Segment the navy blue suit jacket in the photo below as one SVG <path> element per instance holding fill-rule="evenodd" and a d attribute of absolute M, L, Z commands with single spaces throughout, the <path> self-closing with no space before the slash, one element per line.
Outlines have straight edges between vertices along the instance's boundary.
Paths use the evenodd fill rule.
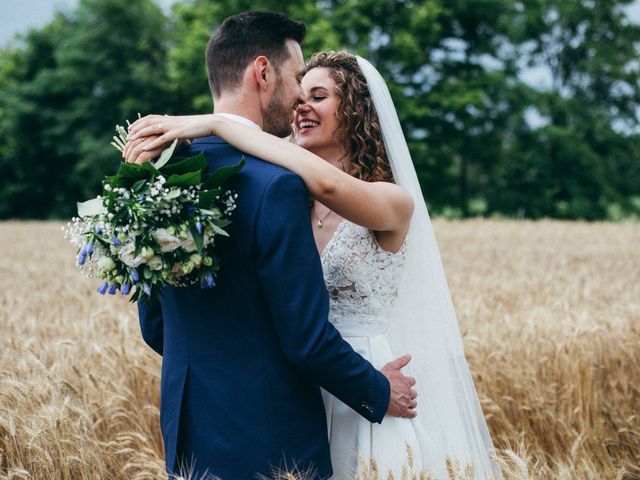
<path fill-rule="evenodd" d="M 320 385 L 372 422 L 380 422 L 386 412 L 390 393 L 387 379 L 351 348 L 328 321 L 328 299 L 319 258 L 310 226 L 307 191 L 300 177 L 287 170 L 244 154 L 246 166 L 228 184 L 239 195 L 229 230 L 230 238 L 219 240 L 217 246 L 221 259 L 221 270 L 212 289 L 193 287 L 163 289 L 157 302 L 139 302 L 139 319 L 144 340 L 163 357 L 161 391 L 161 423 L 168 472 L 177 474 L 184 461 L 198 477 L 206 472 L 227 480 L 248 480 L 259 474 L 270 476 L 273 468 L 314 468 L 322 479 L 332 474 L 324 409 L 320 391 Z M 208 137 L 194 142 L 185 155 L 192 155 L 202 151 L 213 168 L 237 163 L 243 154 L 217 137 Z"/>

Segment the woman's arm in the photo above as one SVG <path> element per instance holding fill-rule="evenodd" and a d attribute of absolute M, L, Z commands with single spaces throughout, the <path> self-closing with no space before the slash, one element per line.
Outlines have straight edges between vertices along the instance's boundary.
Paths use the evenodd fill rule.
<path fill-rule="evenodd" d="M 215 134 L 240 150 L 288 169 L 300 176 L 313 196 L 320 202 L 344 218 L 374 231 L 399 233 L 404 237 L 413 211 L 413 198 L 402 188 L 389 182 L 366 182 L 355 178 L 332 165 L 318 156 L 294 144 L 267 133 L 254 129 L 217 115 L 204 115 L 184 117 L 159 116 L 154 115 L 135 121 L 130 130 L 130 143 L 147 136 L 161 134 L 154 141 L 140 143 L 138 147 L 128 152 L 127 161 L 136 161 L 141 153 L 155 150 L 176 138 L 196 138 Z"/>

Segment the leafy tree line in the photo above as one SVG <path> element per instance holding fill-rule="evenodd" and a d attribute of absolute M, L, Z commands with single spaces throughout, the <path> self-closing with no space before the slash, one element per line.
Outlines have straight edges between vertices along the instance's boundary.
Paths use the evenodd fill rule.
<path fill-rule="evenodd" d="M 116 170 L 117 156 L 108 143 L 115 125 L 142 113 L 204 113 L 212 110 L 202 55 L 209 36 L 226 16 L 252 8 L 279 10 L 307 23 L 309 31 L 304 48 L 306 57 L 317 50 L 345 48 L 371 59 L 387 80 L 398 109 L 427 201 L 433 212 L 451 216 L 490 215 L 535 218 L 547 216 L 571 219 L 614 219 L 640 215 L 640 60 L 640 27 L 628 21 L 623 9 L 633 0 L 332 0 L 310 1 L 187 0 L 174 6 L 169 16 L 150 0 L 82 0 L 71 13 L 59 14 L 43 29 L 33 30 L 0 51 L 0 218 L 58 218 L 73 215 L 76 201 L 95 196 L 101 177 Z M 540 84 L 531 84 L 532 72 L 544 72 Z"/>

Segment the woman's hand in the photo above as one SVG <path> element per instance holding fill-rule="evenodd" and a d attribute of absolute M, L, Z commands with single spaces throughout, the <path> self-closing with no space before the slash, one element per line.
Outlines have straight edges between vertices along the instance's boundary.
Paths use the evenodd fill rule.
<path fill-rule="evenodd" d="M 143 137 L 133 140 L 129 139 L 126 144 L 122 155 L 127 163 L 134 163 L 141 164 L 149 160 L 151 160 L 159 156 L 168 145 L 166 144 L 160 146 L 152 150 L 146 150 L 144 149 L 149 142 L 154 141 L 160 136 L 156 135 L 150 135 L 152 136 Z"/>
<path fill-rule="evenodd" d="M 125 149 L 125 158 L 127 162 L 141 163 L 156 156 L 175 139 L 189 139 L 205 137 L 214 134 L 215 115 L 172 116 L 149 115 L 135 121 L 129 128 L 129 136 L 127 145 Z"/>

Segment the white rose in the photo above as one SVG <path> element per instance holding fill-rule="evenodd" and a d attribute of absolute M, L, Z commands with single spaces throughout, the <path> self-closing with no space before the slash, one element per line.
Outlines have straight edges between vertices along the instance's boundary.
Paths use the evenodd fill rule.
<path fill-rule="evenodd" d="M 112 258 L 108 256 L 102 256 L 98 261 L 98 266 L 100 270 L 109 271 L 115 268 L 116 265 Z"/>
<path fill-rule="evenodd" d="M 197 247 L 195 241 L 191 232 L 188 232 L 186 239 L 182 240 L 181 243 L 181 247 L 187 252 L 193 252 L 197 250 Z"/>
<path fill-rule="evenodd" d="M 144 262 L 144 258 L 139 254 L 136 256 L 134 256 L 135 248 L 135 242 L 131 240 L 126 242 L 120 249 L 118 253 L 120 260 L 130 267 L 135 268 L 139 266 Z"/>
<path fill-rule="evenodd" d="M 181 246 L 181 240 L 177 237 L 171 234 L 166 230 L 168 229 L 160 228 L 153 232 L 153 236 L 156 241 L 160 246 L 162 252 L 170 252 L 175 250 Z"/>
<path fill-rule="evenodd" d="M 153 270 L 158 271 L 162 269 L 163 265 L 162 259 L 158 256 L 153 256 L 147 263 L 150 269 Z"/>
<path fill-rule="evenodd" d="M 203 245 L 206 246 L 213 245 L 215 241 L 215 235 L 211 235 L 206 229 L 203 236 Z"/>

